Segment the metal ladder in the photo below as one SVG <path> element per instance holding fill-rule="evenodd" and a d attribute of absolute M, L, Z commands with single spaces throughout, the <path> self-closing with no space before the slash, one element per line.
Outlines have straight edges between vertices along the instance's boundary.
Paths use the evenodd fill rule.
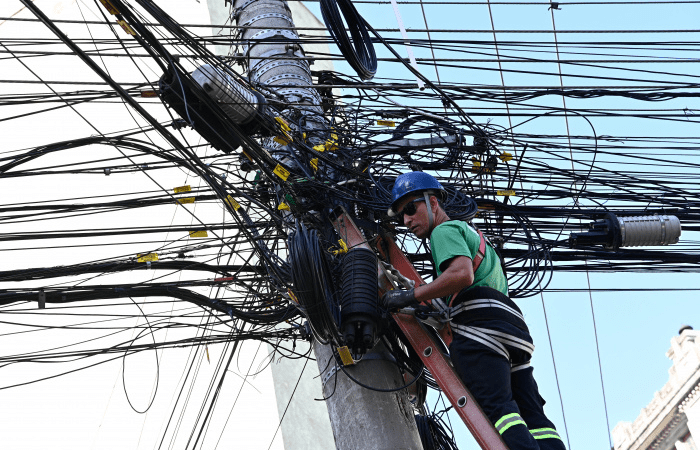
<path fill-rule="evenodd" d="M 411 314 L 402 312 L 392 313 L 395 321 L 434 378 L 482 449 L 487 450 L 508 450 L 501 437 L 457 375 L 450 361 L 440 350 L 442 346 L 436 343 L 423 324 Z M 349 248 L 364 247 L 374 251 L 352 219 L 343 208 L 339 207 L 332 222 L 335 229 Z M 405 255 L 391 238 L 383 237 L 380 254 L 404 276 L 414 281 L 419 285 L 424 282 Z M 383 274 L 384 268 L 379 264 L 380 284 L 383 280 L 385 290 L 391 288 L 390 281 Z M 446 326 L 437 331 L 445 338 L 449 332 Z"/>

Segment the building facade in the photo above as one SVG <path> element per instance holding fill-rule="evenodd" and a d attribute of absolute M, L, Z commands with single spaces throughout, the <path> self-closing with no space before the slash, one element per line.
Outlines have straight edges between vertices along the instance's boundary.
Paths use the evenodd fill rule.
<path fill-rule="evenodd" d="M 669 381 L 655 394 L 653 399 L 633 422 L 619 422 L 613 430 L 614 450 L 700 450 L 700 331 L 695 331 L 689 325 L 681 328 L 678 336 L 671 338 L 671 347 L 666 354 L 673 363 L 669 371 Z"/>

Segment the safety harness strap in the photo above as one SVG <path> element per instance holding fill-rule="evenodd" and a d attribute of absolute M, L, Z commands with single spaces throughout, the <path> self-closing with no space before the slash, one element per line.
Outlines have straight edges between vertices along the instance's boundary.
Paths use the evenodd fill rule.
<path fill-rule="evenodd" d="M 476 299 L 464 301 L 459 304 L 455 307 L 450 308 L 445 311 L 446 319 L 451 319 L 463 312 L 475 309 L 486 308 L 498 308 L 508 312 L 523 322 L 525 321 L 524 316 L 519 312 L 513 308 L 497 300 L 490 298 L 484 298 L 482 299 Z"/>
<path fill-rule="evenodd" d="M 479 248 L 477 252 L 472 261 L 473 272 L 474 276 L 483 260 L 485 255 L 486 245 L 486 240 L 482 232 L 478 229 L 478 233 L 480 237 L 480 241 Z M 451 296 L 449 306 L 451 307 L 453 302 L 456 297 L 458 293 L 456 293 Z"/>
<path fill-rule="evenodd" d="M 479 267 L 485 256 L 486 244 L 486 240 L 483 234 L 480 230 L 477 230 L 480 237 L 480 243 L 479 248 L 472 262 L 474 275 Z"/>

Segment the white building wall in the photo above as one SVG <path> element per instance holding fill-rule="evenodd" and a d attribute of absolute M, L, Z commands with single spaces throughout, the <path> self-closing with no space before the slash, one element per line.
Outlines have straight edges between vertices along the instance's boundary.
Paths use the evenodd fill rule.
<path fill-rule="evenodd" d="M 700 332 L 690 329 L 683 329 L 680 334 L 671 339 L 671 347 L 666 354 L 673 363 L 669 371 L 669 380 L 660 391 L 656 392 L 653 399 L 641 412 L 634 422 L 619 422 L 613 430 L 614 450 L 697 450 L 695 443 L 700 441 L 700 403 L 697 399 L 700 395 Z"/>

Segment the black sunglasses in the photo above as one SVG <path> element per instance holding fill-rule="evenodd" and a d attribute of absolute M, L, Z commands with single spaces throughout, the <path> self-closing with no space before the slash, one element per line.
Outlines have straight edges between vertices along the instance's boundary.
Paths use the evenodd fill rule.
<path fill-rule="evenodd" d="M 424 202 L 426 198 L 422 197 L 413 200 L 408 203 L 401 211 L 396 214 L 397 218 L 402 224 L 405 213 L 410 216 L 414 215 L 417 211 L 416 202 Z"/>

